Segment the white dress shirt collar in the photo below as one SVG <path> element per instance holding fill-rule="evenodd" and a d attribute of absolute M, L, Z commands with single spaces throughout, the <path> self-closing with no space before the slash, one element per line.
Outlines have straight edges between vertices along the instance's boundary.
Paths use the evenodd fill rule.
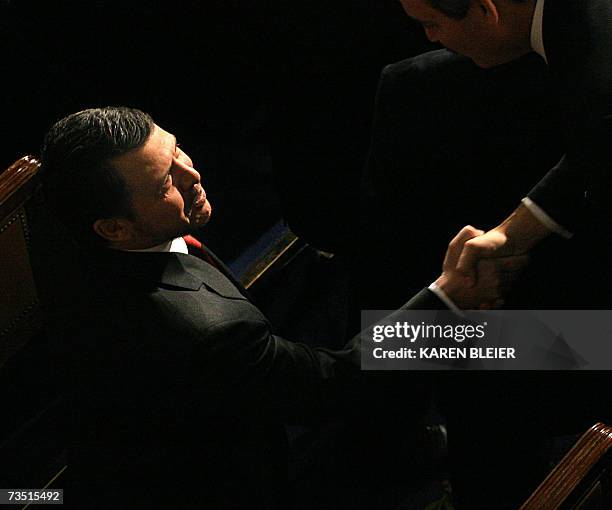
<path fill-rule="evenodd" d="M 185 254 L 189 254 L 188 253 L 187 245 L 185 241 L 182 237 L 178 237 L 174 239 L 146 249 L 132 250 L 126 250 L 124 251 L 137 252 L 176 252 Z"/>
<path fill-rule="evenodd" d="M 534 52 L 535 52 L 539 55 L 548 63 L 543 42 L 543 18 L 544 4 L 545 0 L 537 0 L 532 21 L 530 40 L 531 46 Z"/>

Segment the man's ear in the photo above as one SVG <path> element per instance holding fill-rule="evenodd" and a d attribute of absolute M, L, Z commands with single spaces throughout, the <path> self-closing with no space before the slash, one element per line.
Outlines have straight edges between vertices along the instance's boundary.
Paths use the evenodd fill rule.
<path fill-rule="evenodd" d="M 490 22 L 497 24 L 500 16 L 499 11 L 497 4 L 500 0 L 475 0 L 475 6 L 486 19 Z"/>
<path fill-rule="evenodd" d="M 93 230 L 102 238 L 112 243 L 123 242 L 132 238 L 132 230 L 130 222 L 127 220 L 119 218 L 105 218 L 96 220 L 93 225 Z"/>

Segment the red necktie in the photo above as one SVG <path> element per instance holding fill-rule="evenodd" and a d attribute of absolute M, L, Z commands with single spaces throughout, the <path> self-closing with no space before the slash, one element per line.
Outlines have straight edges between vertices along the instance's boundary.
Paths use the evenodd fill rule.
<path fill-rule="evenodd" d="M 218 264 L 203 244 L 199 240 L 194 237 L 190 235 L 184 235 L 183 238 L 187 245 L 189 253 L 205 261 L 214 267 L 219 269 Z"/>

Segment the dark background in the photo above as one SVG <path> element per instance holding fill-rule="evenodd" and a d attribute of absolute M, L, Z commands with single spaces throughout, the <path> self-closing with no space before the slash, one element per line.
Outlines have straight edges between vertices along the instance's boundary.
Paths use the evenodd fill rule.
<path fill-rule="evenodd" d="M 92 106 L 127 105 L 149 111 L 160 125 L 175 133 L 198 167 L 217 213 L 209 227 L 209 242 L 222 256 L 231 258 L 255 236 L 284 213 L 295 231 L 322 247 L 332 247 L 336 233 L 346 219 L 346 204 L 355 191 L 368 148 L 371 115 L 378 77 L 383 66 L 430 48 L 420 28 L 408 20 L 397 0 L 284 1 L 208 0 L 201 2 L 182 0 L 172 2 L 110 1 L 105 2 L 12 0 L 1 3 L 0 39 L 2 75 L 2 121 L 0 168 L 4 168 L 21 155 L 38 153 L 43 134 L 54 121 L 74 111 Z"/>

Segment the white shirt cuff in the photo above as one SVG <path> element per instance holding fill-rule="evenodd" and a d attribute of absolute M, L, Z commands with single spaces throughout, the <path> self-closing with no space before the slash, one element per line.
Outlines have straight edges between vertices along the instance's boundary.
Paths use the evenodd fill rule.
<path fill-rule="evenodd" d="M 563 227 L 556 222 L 542 209 L 528 197 L 522 199 L 523 205 L 545 226 L 552 231 L 567 239 L 573 238 L 573 233 Z"/>
<path fill-rule="evenodd" d="M 457 314 L 463 316 L 463 313 L 456 305 L 438 285 L 434 282 L 427 288 L 431 291 L 452 311 Z"/>

